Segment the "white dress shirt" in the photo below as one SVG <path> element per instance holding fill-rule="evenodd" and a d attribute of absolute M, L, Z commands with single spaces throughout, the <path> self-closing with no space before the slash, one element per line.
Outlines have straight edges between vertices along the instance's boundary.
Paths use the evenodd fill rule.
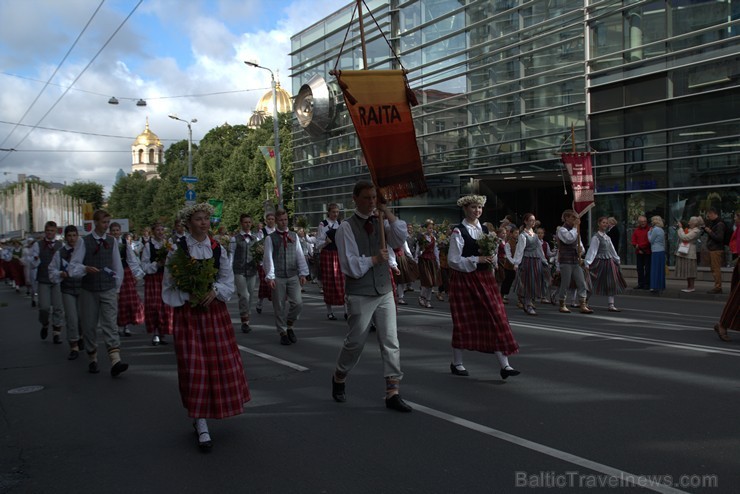
<path fill-rule="evenodd" d="M 373 267 L 373 262 L 372 257 L 368 257 L 360 254 L 349 220 L 343 221 L 337 230 L 335 239 L 337 244 L 340 264 L 343 273 L 347 276 L 357 279 L 361 278 Z M 397 219 L 391 224 L 387 219 L 383 221 L 387 246 L 392 249 L 400 247 L 407 237 L 407 228 L 406 224 L 403 220 Z M 355 215 L 364 220 L 367 220 L 368 216 L 355 212 Z"/>
<path fill-rule="evenodd" d="M 457 227 L 455 227 L 450 237 L 450 244 L 448 254 L 448 265 L 455 270 L 467 273 L 476 271 L 478 263 L 478 256 L 462 257 L 462 252 L 464 245 L 464 240 L 461 233 Z M 468 234 L 476 241 L 483 236 L 483 232 L 480 223 L 477 221 L 473 224 L 464 219 L 461 224 L 466 228 Z M 493 253 L 493 266 L 497 264 L 497 252 Z"/>
<path fill-rule="evenodd" d="M 266 274 L 264 279 L 269 280 L 275 280 L 275 272 L 272 255 L 273 243 L 270 238 L 266 238 L 264 245 L 263 266 Z M 295 253 L 299 276 L 308 276 L 309 270 L 302 248 L 299 241 L 294 241 L 290 236 L 289 238 L 295 245 Z M 290 247 L 290 242 L 287 246 Z"/>

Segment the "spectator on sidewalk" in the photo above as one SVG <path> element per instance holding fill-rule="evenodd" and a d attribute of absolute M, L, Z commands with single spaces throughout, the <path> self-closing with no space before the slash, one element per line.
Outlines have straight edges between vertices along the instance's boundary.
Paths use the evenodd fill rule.
<path fill-rule="evenodd" d="M 722 283 L 721 268 L 723 263 L 724 253 L 724 235 L 726 226 L 719 216 L 718 210 L 713 207 L 707 211 L 704 231 L 707 233 L 708 239 L 706 243 L 710 258 L 710 267 L 714 282 L 714 287 L 707 293 L 718 294 L 722 293 Z"/>
<path fill-rule="evenodd" d="M 646 215 L 640 215 L 637 220 L 637 226 L 632 234 L 631 243 L 635 250 L 636 258 L 636 265 L 638 281 L 637 289 L 650 289 L 651 257 L 650 242 L 648 238 L 648 233 L 649 229 Z"/>
<path fill-rule="evenodd" d="M 680 221 L 677 224 L 677 232 L 679 243 L 676 254 L 676 278 L 687 280 L 687 288 L 680 290 L 685 293 L 691 293 L 695 291 L 695 281 L 697 274 L 697 241 L 702 232 L 703 220 L 698 215 L 690 218 L 687 226 L 685 229 Z"/>
<path fill-rule="evenodd" d="M 734 219 L 734 229 L 731 237 L 729 246 L 732 255 L 732 259 L 735 260 L 740 256 L 740 233 L 739 235 L 740 227 L 740 210 L 735 212 Z"/>
<path fill-rule="evenodd" d="M 665 290 L 666 286 L 665 282 L 666 256 L 665 250 L 666 238 L 663 219 L 658 215 L 651 217 L 651 227 L 648 231 L 648 237 L 650 244 L 651 257 L 650 266 L 650 282 L 649 287 L 651 292 L 655 294 Z"/>

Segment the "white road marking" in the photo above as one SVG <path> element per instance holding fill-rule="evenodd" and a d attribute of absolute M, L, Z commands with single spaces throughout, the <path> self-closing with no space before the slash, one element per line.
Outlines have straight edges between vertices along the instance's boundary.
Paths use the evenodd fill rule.
<path fill-rule="evenodd" d="M 557 459 L 613 477 L 628 484 L 649 489 L 656 492 L 678 494 L 686 494 L 685 492 L 664 484 L 656 482 L 644 476 L 640 476 L 556 449 L 507 433 L 443 412 L 412 402 L 407 402 L 417 411 L 489 436 L 553 457 Z"/>
<path fill-rule="evenodd" d="M 271 355 L 248 348 L 238 344 L 238 348 L 242 351 L 253 355 L 287 367 L 291 368 L 300 372 L 309 371 L 310 369 L 301 365 L 287 361 Z"/>

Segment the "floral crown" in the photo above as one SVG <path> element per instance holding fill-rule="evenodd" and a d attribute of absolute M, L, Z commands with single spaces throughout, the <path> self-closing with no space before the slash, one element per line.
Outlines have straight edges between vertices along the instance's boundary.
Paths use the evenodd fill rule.
<path fill-rule="evenodd" d="M 464 207 L 471 204 L 479 204 L 484 207 L 487 200 L 487 196 L 477 195 L 468 195 L 462 197 L 457 200 L 457 205 L 460 207 Z"/>
<path fill-rule="evenodd" d="M 188 223 L 192 215 L 198 212 L 204 212 L 208 213 L 209 217 L 213 215 L 215 211 L 214 207 L 210 204 L 206 203 L 198 203 L 193 205 L 184 207 L 178 214 L 178 219 L 182 221 Z"/>

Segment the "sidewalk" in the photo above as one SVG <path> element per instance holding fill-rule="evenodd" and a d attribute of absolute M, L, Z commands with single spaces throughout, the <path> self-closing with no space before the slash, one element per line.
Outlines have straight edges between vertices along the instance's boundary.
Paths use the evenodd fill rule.
<path fill-rule="evenodd" d="M 638 290 L 634 288 L 637 284 L 637 277 L 631 277 L 629 271 L 623 273 L 628 287 L 624 295 L 632 296 L 651 297 L 657 296 L 667 298 L 674 298 L 686 300 L 703 301 L 713 301 L 726 302 L 729 296 L 730 288 L 730 282 L 723 282 L 723 294 L 712 294 L 706 293 L 714 287 L 713 281 L 697 279 L 695 282 L 695 292 L 691 293 L 685 293 L 680 291 L 688 286 L 685 279 L 678 279 L 671 277 L 666 278 L 666 289 L 661 293 L 656 295 L 647 290 Z"/>

